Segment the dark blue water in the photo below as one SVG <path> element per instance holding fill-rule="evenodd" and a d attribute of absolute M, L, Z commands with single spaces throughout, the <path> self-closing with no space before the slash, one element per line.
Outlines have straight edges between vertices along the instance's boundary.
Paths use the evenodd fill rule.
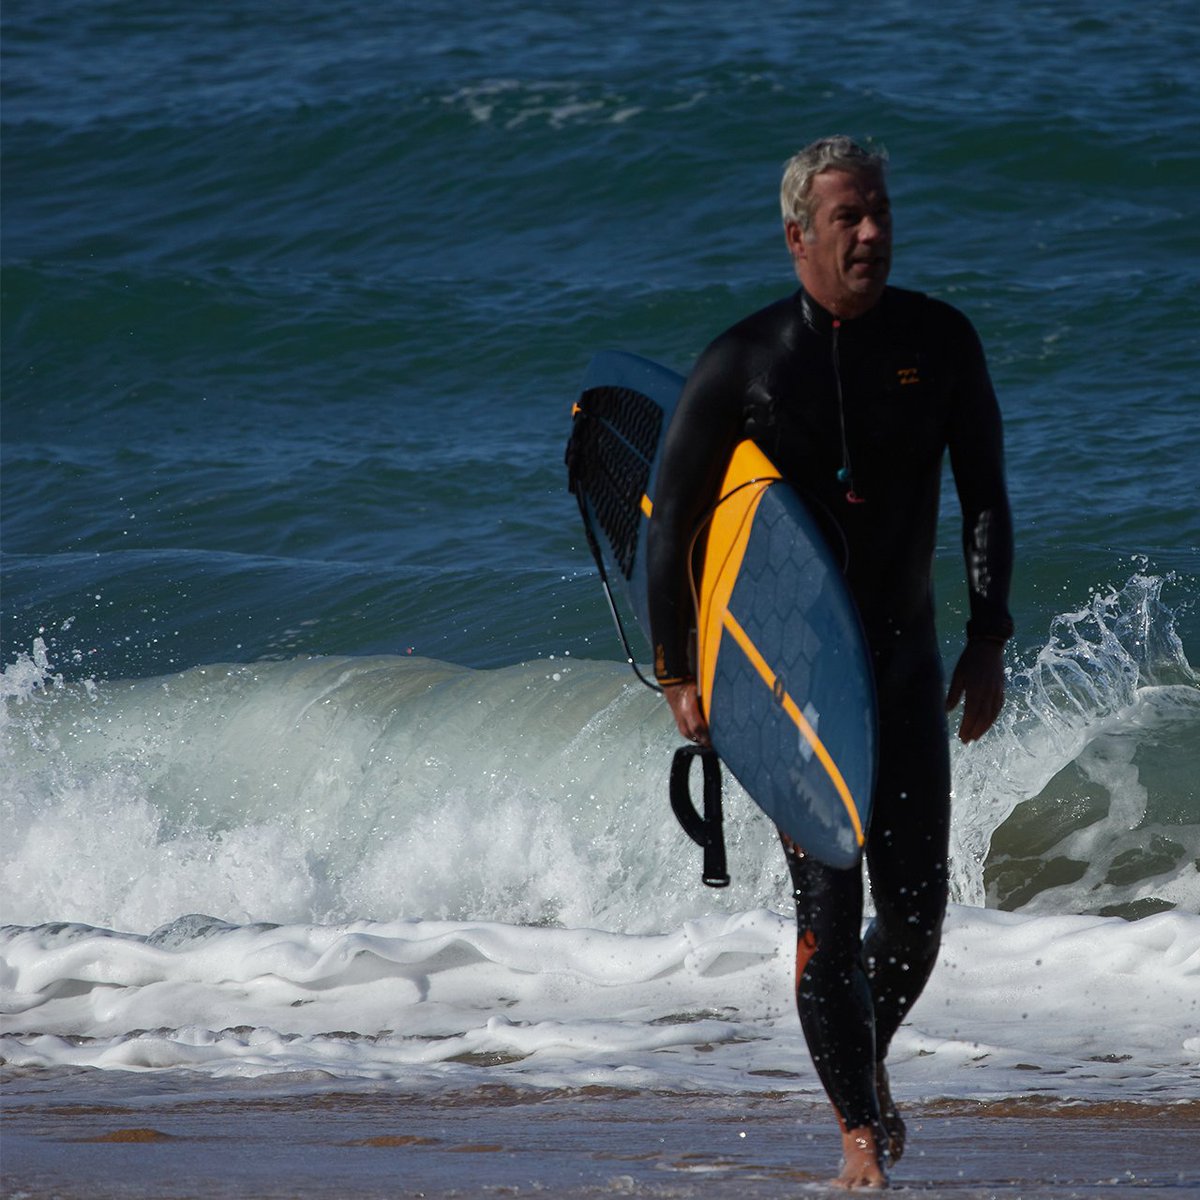
<path fill-rule="evenodd" d="M 63 745 L 75 692 L 217 664 L 396 654 L 485 669 L 562 656 L 613 661 L 618 653 L 560 466 L 570 404 L 593 349 L 624 347 L 685 371 L 702 345 L 733 320 L 792 287 L 775 201 L 780 163 L 810 137 L 841 130 L 888 146 L 897 219 L 896 282 L 938 293 L 967 311 L 981 332 L 1005 412 L 1019 551 L 1013 705 L 989 757 L 1000 798 L 969 787 L 967 842 L 990 854 L 992 901 L 1021 904 L 1040 894 L 1077 911 L 1190 902 L 1200 849 L 1195 672 L 1200 649 L 1199 335 L 1200 35 L 1189 3 L 922 7 L 893 0 L 853 19 L 833 3 L 777 13 L 698 3 L 599 9 L 589 4 L 430 6 L 8 2 L 3 13 L 3 662 L 9 667 L 10 817 L 21 830 L 62 803 L 65 782 L 108 795 Z M 937 572 L 947 653 L 954 653 L 965 610 L 951 491 Z M 179 795 L 205 791 L 204 770 L 178 752 Z M 545 730 L 531 727 L 487 743 L 500 760 Z M 1100 847 L 1061 841 L 1106 820 Z M 135 768 L 131 793 L 171 807 Z M 1130 747 L 1125 775 L 1111 773 L 1113 741 Z M 37 862 L 42 851 L 16 839 L 13 862 Z M 151 729 L 150 710 L 122 717 Z M 195 828 L 216 829 L 202 804 Z"/>

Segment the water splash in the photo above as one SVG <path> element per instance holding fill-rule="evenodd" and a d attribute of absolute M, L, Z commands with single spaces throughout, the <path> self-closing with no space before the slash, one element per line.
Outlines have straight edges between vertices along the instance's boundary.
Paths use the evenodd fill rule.
<path fill-rule="evenodd" d="M 1178 795 L 1165 801 L 1183 809 L 1176 817 L 1179 853 L 1175 865 L 1147 891 L 1140 878 L 1123 887 L 1106 882 L 1123 855 L 1158 835 L 1158 825 L 1145 825 L 1150 799 L 1133 758 L 1148 730 L 1195 726 L 1200 717 L 1200 679 L 1187 661 L 1171 609 L 1162 601 L 1162 589 L 1172 579 L 1136 573 L 1122 588 L 1095 593 L 1086 607 L 1054 618 L 1048 640 L 1029 664 L 1012 671 L 1007 707 L 996 727 L 977 744 L 953 751 L 953 786 L 956 808 L 952 840 L 952 893 L 963 903 L 982 904 L 985 900 L 985 870 L 994 833 L 1018 807 L 1039 798 L 1059 773 L 1073 764 L 1108 793 L 1106 811 L 1071 814 L 1082 828 L 1071 828 L 1058 844 L 1047 848 L 1046 861 L 1070 854 L 1087 863 L 1083 877 L 1057 899 L 1071 905 L 1070 911 L 1091 911 L 1157 894 L 1167 905 L 1197 899 L 1195 866 L 1186 860 L 1199 849 L 1200 812 Z"/>

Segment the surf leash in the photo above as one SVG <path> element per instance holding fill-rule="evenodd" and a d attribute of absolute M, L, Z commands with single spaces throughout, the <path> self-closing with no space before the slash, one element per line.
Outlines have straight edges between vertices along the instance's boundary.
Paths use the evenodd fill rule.
<path fill-rule="evenodd" d="M 576 491 L 577 498 L 588 543 L 599 573 L 601 583 L 618 636 L 625 653 L 626 661 L 638 679 L 649 689 L 661 695 L 662 688 L 645 677 L 637 663 L 626 634 L 607 574 L 600 549 L 591 522 L 584 497 L 581 491 Z"/>
<path fill-rule="evenodd" d="M 565 460 L 568 470 L 568 488 L 577 501 L 589 549 L 595 562 L 606 599 L 626 660 L 640 682 L 655 693 L 661 694 L 662 688 L 647 678 L 639 667 L 625 631 L 608 576 L 600 546 L 594 530 L 587 503 L 585 486 L 581 477 L 578 448 L 574 429 L 566 449 Z M 576 422 L 589 416 L 585 409 L 577 406 L 574 414 Z"/>
<path fill-rule="evenodd" d="M 678 748 L 673 758 L 669 786 L 671 807 L 678 821 L 689 837 L 703 849 L 702 881 L 707 887 L 722 888 L 729 885 L 723 829 L 722 793 L 720 763 L 716 751 L 709 747 L 689 745 Z M 702 766 L 704 816 L 699 814 L 691 797 L 689 783 L 691 763 L 696 756 L 700 758 Z"/>

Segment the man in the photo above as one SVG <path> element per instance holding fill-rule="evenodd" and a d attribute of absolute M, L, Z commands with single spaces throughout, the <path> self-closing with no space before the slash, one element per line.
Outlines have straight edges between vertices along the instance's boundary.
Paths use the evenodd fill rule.
<path fill-rule="evenodd" d="M 1013 629 L 1007 607 L 1012 555 L 1011 521 L 1004 482 L 1001 424 L 981 345 L 968 319 L 947 304 L 888 285 L 893 232 L 883 157 L 839 136 L 812 143 L 787 163 L 780 192 L 786 242 L 801 289 L 736 324 L 705 349 L 687 382 L 663 447 L 648 543 L 649 588 L 655 669 L 682 735 L 703 745 L 709 741 L 690 658 L 689 546 L 713 505 L 731 451 L 742 438 L 752 438 L 828 524 L 871 649 L 880 718 L 878 773 L 865 852 L 877 917 L 862 941 L 862 871 L 827 868 L 784 839 L 797 908 L 796 1004 L 813 1061 L 842 1125 L 844 1163 L 837 1182 L 846 1187 L 885 1187 L 887 1165 L 904 1151 L 904 1126 L 890 1098 L 884 1061 L 891 1038 L 918 997 L 935 963 L 947 895 L 949 768 L 946 712 L 964 702 L 958 735 L 965 743 L 978 738 L 995 722 L 1004 698 L 1003 646 Z M 935 627 L 931 572 L 943 455 L 948 448 L 961 508 L 970 606 L 966 643 L 946 693 Z"/>

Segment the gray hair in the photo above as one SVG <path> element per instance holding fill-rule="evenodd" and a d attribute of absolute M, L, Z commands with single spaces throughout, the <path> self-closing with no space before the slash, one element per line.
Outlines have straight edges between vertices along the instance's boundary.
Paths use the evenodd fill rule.
<path fill-rule="evenodd" d="M 814 177 L 827 170 L 840 170 L 858 174 L 878 174 L 881 178 L 886 172 L 887 152 L 882 146 L 868 151 L 843 134 L 816 140 L 796 154 L 785 164 L 780 193 L 783 225 L 796 224 L 805 232 L 809 229 L 812 218 L 811 188 Z"/>

